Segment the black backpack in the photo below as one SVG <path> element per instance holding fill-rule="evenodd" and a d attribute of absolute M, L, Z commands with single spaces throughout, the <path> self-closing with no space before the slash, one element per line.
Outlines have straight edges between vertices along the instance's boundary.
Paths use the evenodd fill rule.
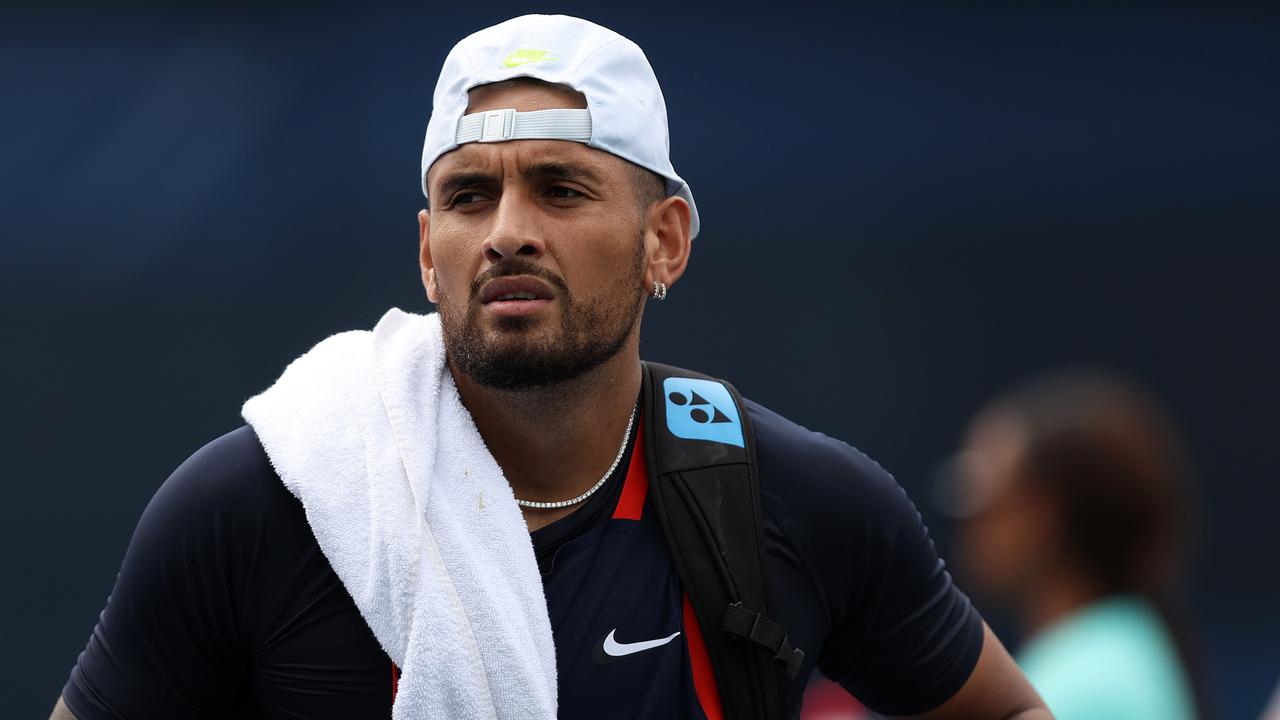
<path fill-rule="evenodd" d="M 686 370 L 649 362 L 643 363 L 642 404 L 650 495 L 670 553 L 701 630 L 727 720 L 782 720 L 784 689 L 801 668 L 805 653 L 791 644 L 783 627 L 767 617 L 768 610 L 759 484 L 754 439 L 740 395 L 730 384 Z"/>

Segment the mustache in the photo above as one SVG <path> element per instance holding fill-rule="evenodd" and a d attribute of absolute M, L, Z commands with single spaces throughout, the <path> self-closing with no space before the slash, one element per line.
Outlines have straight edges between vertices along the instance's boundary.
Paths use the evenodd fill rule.
<path fill-rule="evenodd" d="M 518 257 L 504 259 L 493 265 L 474 280 L 471 287 L 471 295 L 473 299 L 478 299 L 482 287 L 490 281 L 502 277 L 525 275 L 539 278 L 555 287 L 561 296 L 569 299 L 570 293 L 567 285 L 561 277 L 532 261 Z"/>

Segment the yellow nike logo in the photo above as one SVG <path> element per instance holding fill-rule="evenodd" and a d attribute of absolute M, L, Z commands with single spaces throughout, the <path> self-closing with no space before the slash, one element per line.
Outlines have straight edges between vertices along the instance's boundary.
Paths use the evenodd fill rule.
<path fill-rule="evenodd" d="M 549 50 L 529 48 L 520 48 L 507 56 L 503 61 L 505 67 L 511 68 L 533 63 L 554 60 Z"/>

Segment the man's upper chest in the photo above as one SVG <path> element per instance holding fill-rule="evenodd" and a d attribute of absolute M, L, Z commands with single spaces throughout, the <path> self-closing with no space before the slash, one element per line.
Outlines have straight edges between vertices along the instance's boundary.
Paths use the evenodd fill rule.
<path fill-rule="evenodd" d="M 699 717 L 700 713 L 690 649 L 692 613 L 687 611 L 684 591 L 642 480 L 627 472 L 620 491 L 602 504 L 605 520 L 588 524 L 557 545 L 548 562 L 542 563 L 544 590 L 555 643 L 562 717 L 597 716 L 602 707 L 629 717 Z M 254 656 L 255 697 L 268 687 L 284 708 L 305 700 L 309 686 L 343 687 L 372 706 L 390 707 L 391 666 L 341 584 L 316 549 L 303 555 L 324 565 L 323 572 L 303 573 L 316 579 L 293 588 L 287 609 L 263 621 Z M 769 577 L 771 610 L 811 660 L 795 682 L 797 700 L 827 630 L 828 621 L 803 556 L 765 515 L 766 569 Z"/>
<path fill-rule="evenodd" d="M 561 717 L 588 717 L 618 704 L 612 714 L 623 717 L 696 717 L 697 701 L 690 661 L 690 635 L 685 626 L 681 586 L 664 548 L 659 527 L 648 521 L 614 518 L 562 544 L 544 570 L 543 581 L 556 649 Z"/>

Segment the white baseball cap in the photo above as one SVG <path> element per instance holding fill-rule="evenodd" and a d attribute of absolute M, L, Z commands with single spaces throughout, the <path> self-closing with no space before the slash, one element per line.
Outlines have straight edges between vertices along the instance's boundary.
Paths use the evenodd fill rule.
<path fill-rule="evenodd" d="M 561 15 L 524 15 L 479 31 L 458 42 L 447 56 L 433 95 L 433 111 L 426 130 L 421 167 L 422 192 L 427 193 L 426 173 L 440 156 L 467 142 L 493 142 L 524 139 L 551 139 L 576 141 L 610 153 L 652 171 L 665 178 L 667 194 L 679 196 L 688 203 L 691 213 L 691 237 L 699 233 L 699 216 L 688 184 L 675 172 L 669 157 L 669 140 L 665 102 L 653 70 L 639 46 L 614 31 L 582 19 Z M 476 86 L 524 76 L 569 87 L 585 95 L 587 108 L 518 112 L 506 109 L 464 115 L 469 102 L 468 91 Z"/>

